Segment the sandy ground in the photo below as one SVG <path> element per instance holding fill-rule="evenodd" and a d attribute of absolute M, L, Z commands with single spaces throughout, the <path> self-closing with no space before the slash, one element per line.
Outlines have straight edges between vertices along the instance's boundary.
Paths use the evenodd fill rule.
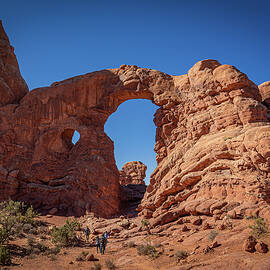
<path fill-rule="evenodd" d="M 245 219 L 239 220 L 232 220 L 232 228 L 227 228 L 223 230 L 217 230 L 218 221 L 208 220 L 212 228 L 204 230 L 201 225 L 194 225 L 186 219 L 184 224 L 171 223 L 155 229 L 148 231 L 141 228 L 141 220 L 138 218 L 119 218 L 107 220 L 95 218 L 92 216 L 87 216 L 79 219 L 84 228 L 87 224 L 90 228 L 91 232 L 89 243 L 84 239 L 83 232 L 78 232 L 78 236 L 83 239 L 82 245 L 78 247 L 62 248 L 59 254 L 52 256 L 48 256 L 40 254 L 32 254 L 24 257 L 23 251 L 13 252 L 12 263 L 14 265 L 0 268 L 1 269 L 46 270 L 55 270 L 74 269 L 89 270 L 97 264 L 101 264 L 102 269 L 109 269 L 106 265 L 106 260 L 112 261 L 118 270 L 150 270 L 154 269 L 167 270 L 209 269 L 256 270 L 270 270 L 270 253 L 261 254 L 257 252 L 253 253 L 249 253 L 242 250 L 243 242 L 250 234 L 250 230 L 247 226 L 254 221 Z M 97 253 L 94 241 L 96 234 L 100 234 L 106 231 L 117 231 L 108 240 L 106 250 L 104 255 Z M 158 257 L 154 258 L 144 255 L 138 255 L 136 246 L 143 245 L 147 244 L 156 247 Z M 47 227 L 58 226 L 65 224 L 66 217 L 50 216 L 52 217 L 42 216 L 41 220 L 47 222 Z M 77 261 L 76 258 L 83 252 L 94 255 L 96 261 Z M 16 247 L 27 248 L 27 238 L 21 238 L 10 242 Z M 185 259 L 177 260 L 176 253 L 182 250 L 186 252 L 190 255 Z M 39 235 L 32 235 L 37 241 L 42 241 L 52 246 L 49 235 L 45 239 L 41 240 Z M 218 246 L 205 253 L 204 249 L 210 245 L 217 240 Z M 212 243 L 209 238 L 209 235 L 213 229 L 218 233 Z M 121 231 L 118 231 L 120 225 L 128 223 L 132 224 L 126 229 L 120 226 Z M 263 240 L 265 243 L 270 244 L 269 236 Z M 189 230 L 185 232 L 182 231 L 185 224 Z M 135 247 L 130 248 L 132 242 Z"/>

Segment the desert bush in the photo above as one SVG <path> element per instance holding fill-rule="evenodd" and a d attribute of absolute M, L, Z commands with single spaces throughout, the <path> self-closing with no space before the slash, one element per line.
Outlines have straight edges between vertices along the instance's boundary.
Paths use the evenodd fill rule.
<path fill-rule="evenodd" d="M 2 244 L 6 242 L 8 242 L 8 241 L 10 238 L 10 233 L 6 228 L 2 227 L 1 229 L 0 227 L 0 244 Z"/>
<path fill-rule="evenodd" d="M 40 236 L 40 239 L 45 240 L 48 238 L 46 234 L 42 233 Z"/>
<path fill-rule="evenodd" d="M 78 231 L 82 230 L 81 229 L 81 224 L 75 219 L 70 220 L 72 221 L 68 221 L 70 225 L 73 229 L 73 230 Z"/>
<path fill-rule="evenodd" d="M 11 258 L 8 248 L 2 245 L 0 245 L 0 265 L 10 265 L 11 263 Z"/>
<path fill-rule="evenodd" d="M 137 247 L 137 251 L 138 255 L 146 255 L 152 258 L 156 258 L 158 257 L 158 253 L 155 247 L 151 245 L 147 244 L 145 245 L 140 245 Z"/>
<path fill-rule="evenodd" d="M 49 247 L 44 243 L 46 242 L 41 241 L 43 242 L 40 242 L 36 244 L 36 249 L 37 247 L 40 251 L 41 252 L 43 253 L 49 250 Z"/>
<path fill-rule="evenodd" d="M 78 223 L 73 221 L 69 222 L 67 219 L 66 222 L 62 227 L 54 227 L 51 233 L 52 238 L 52 242 L 58 245 L 63 246 L 75 246 L 78 240 L 76 236 L 75 229 L 77 229 Z"/>
<path fill-rule="evenodd" d="M 218 232 L 214 230 L 213 230 L 209 233 L 208 238 L 212 243 L 218 234 Z"/>
<path fill-rule="evenodd" d="M 188 257 L 188 253 L 187 252 L 183 250 L 178 250 L 180 251 L 177 251 L 175 255 L 177 262 L 179 262 L 179 261 Z"/>
<path fill-rule="evenodd" d="M 37 224 L 35 218 L 39 216 L 34 210 L 32 206 L 31 206 L 27 208 L 24 214 L 23 219 L 23 223 L 28 224 L 36 225 Z"/>
<path fill-rule="evenodd" d="M 29 233 L 34 235 L 38 235 L 38 231 L 37 228 L 33 227 L 30 231 L 29 229 Z"/>
<path fill-rule="evenodd" d="M 109 259 L 108 258 L 105 262 L 105 264 L 107 268 L 107 269 L 111 270 L 115 270 L 116 268 L 116 267 L 113 261 Z"/>
<path fill-rule="evenodd" d="M 96 263 L 98 264 L 94 264 L 94 266 L 89 269 L 91 270 L 101 270 L 102 268 L 100 263 Z"/>
<path fill-rule="evenodd" d="M 258 217 L 255 213 L 255 215 L 250 214 L 250 215 L 244 217 L 248 220 L 251 220 L 259 218 Z"/>
<path fill-rule="evenodd" d="M 149 227 L 150 223 L 147 219 L 142 219 L 141 222 L 142 227 Z"/>
<path fill-rule="evenodd" d="M 268 234 L 268 229 L 265 222 L 263 218 L 259 217 L 254 220 L 254 224 L 253 225 L 249 225 L 249 227 L 251 230 L 251 235 L 255 237 L 257 239 L 263 238 L 267 236 Z"/>
<path fill-rule="evenodd" d="M 28 238 L 27 236 L 27 243 L 29 247 L 33 247 L 36 243 L 35 239 L 33 237 L 29 236 Z"/>
<path fill-rule="evenodd" d="M 61 247 L 60 246 L 56 246 L 56 247 L 49 249 L 50 254 L 52 254 L 56 255 L 60 253 L 61 249 Z"/>
<path fill-rule="evenodd" d="M 15 235 L 19 235 L 22 234 L 23 230 L 23 224 L 21 223 L 17 223 L 19 224 L 14 224 L 14 226 L 11 230 L 11 234 Z"/>
<path fill-rule="evenodd" d="M 30 224 L 24 224 L 23 227 L 23 232 L 28 233 L 29 233 L 29 230 L 30 232 L 33 228 L 34 227 Z"/>
<path fill-rule="evenodd" d="M 21 202 L 16 202 L 11 200 L 9 201 L 0 203 L 0 244 L 8 243 L 12 235 L 15 236 L 19 233 L 21 232 L 21 228 L 23 228 L 23 224 L 30 224 L 28 223 L 34 224 L 34 219 L 37 215 L 34 211 L 32 207 L 27 208 L 25 204 Z"/>
<path fill-rule="evenodd" d="M 29 254 L 33 254 L 38 255 L 42 252 L 36 247 L 33 247 L 30 251 L 31 253 Z"/>
<path fill-rule="evenodd" d="M 38 234 L 48 234 L 49 232 L 49 230 L 46 226 L 42 225 L 38 227 Z"/>

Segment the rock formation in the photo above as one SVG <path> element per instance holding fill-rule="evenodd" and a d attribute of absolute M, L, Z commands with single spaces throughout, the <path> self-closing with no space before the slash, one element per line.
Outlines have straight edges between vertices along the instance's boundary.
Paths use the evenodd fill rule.
<path fill-rule="evenodd" d="M 145 174 L 147 167 L 146 165 L 139 161 L 133 161 L 125 164 L 119 172 L 120 174 L 120 181 L 119 179 L 121 191 L 120 193 L 121 203 L 121 212 L 125 214 L 130 214 L 134 215 L 138 213 L 136 210 L 141 201 L 144 196 L 146 190 L 146 186 L 144 180 L 146 175 Z"/>
<path fill-rule="evenodd" d="M 125 164 L 119 172 L 120 174 L 120 181 L 119 181 L 121 185 L 138 184 L 145 185 L 145 184 L 144 180 L 146 175 L 145 174 L 147 167 L 146 165 L 139 161 L 133 161 Z"/>
<path fill-rule="evenodd" d="M 194 65 L 185 76 L 170 76 L 159 71 L 124 65 L 117 69 L 104 70 L 90 73 L 54 83 L 48 87 L 39 88 L 27 93 L 27 88 L 19 72 L 16 60 L 2 27 L 0 32 L 1 48 L 1 81 L 0 90 L 1 96 L 0 119 L 0 200 L 11 198 L 26 201 L 43 210 L 49 210 L 56 207 L 60 213 L 81 215 L 87 210 L 108 218 L 118 212 L 120 203 L 119 173 L 115 164 L 113 142 L 104 132 L 104 125 L 109 116 L 126 100 L 139 98 L 148 99 L 160 107 L 156 112 L 154 121 L 157 127 L 155 148 L 158 165 L 151 177 L 149 186 L 140 207 L 141 215 L 151 219 L 152 224 L 166 223 L 188 214 L 220 215 L 233 211 L 235 216 L 242 215 L 254 210 L 267 217 L 269 213 L 270 146 L 269 97 L 269 83 L 261 84 L 260 89 L 235 67 L 221 64 L 215 60 L 203 60 Z M 71 139 L 75 129 L 80 133 L 80 140 L 73 146 Z"/>
<path fill-rule="evenodd" d="M 0 106 L 1 106 L 13 103 L 18 103 L 21 98 L 29 91 L 27 86 L 20 73 L 19 68 L 16 57 L 14 53 L 14 48 L 10 45 L 9 40 L 3 28 L 1 20 L 0 23 Z"/>
<path fill-rule="evenodd" d="M 179 98 L 173 104 L 162 106 L 155 115 L 155 123 L 157 127 L 156 148 L 158 166 L 152 174 L 150 180 L 150 184 L 140 207 L 141 214 L 151 219 L 153 225 L 173 221 L 184 215 L 215 215 L 219 217 L 226 214 L 236 217 L 247 215 L 253 211 L 269 220 L 269 212 L 270 140 L 269 109 L 262 103 L 262 95 L 265 100 L 269 83 L 263 84 L 260 88 L 263 96 L 256 85 L 249 80 L 247 76 L 231 65 L 220 65 L 216 60 L 205 60 L 197 63 L 189 71 L 187 75 L 173 77 L 175 90 Z"/>

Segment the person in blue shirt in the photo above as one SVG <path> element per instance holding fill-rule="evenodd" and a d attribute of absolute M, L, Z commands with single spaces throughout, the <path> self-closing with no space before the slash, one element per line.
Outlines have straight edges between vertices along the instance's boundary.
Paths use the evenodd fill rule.
<path fill-rule="evenodd" d="M 86 238 L 87 241 L 89 241 L 90 230 L 88 226 L 87 226 L 84 231 Z"/>

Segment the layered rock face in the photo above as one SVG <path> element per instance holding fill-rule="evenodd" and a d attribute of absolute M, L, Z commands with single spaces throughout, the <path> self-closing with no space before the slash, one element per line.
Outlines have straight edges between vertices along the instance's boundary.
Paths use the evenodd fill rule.
<path fill-rule="evenodd" d="M 144 178 L 145 180 L 146 175 L 145 173 L 147 169 L 147 166 L 141 162 L 139 161 L 133 161 L 125 164 L 119 172 L 120 174 L 120 181 L 119 181 L 121 185 L 127 185 L 132 184 L 139 185 L 137 184 L 144 185 L 145 185 Z"/>
<path fill-rule="evenodd" d="M 187 75 L 174 77 L 175 90 L 178 95 L 177 100 L 160 108 L 155 115 L 155 123 L 157 127 L 156 143 L 155 148 L 157 155 L 158 166 L 151 176 L 149 185 L 145 196 L 140 207 L 141 214 L 152 219 L 152 224 L 157 225 L 171 221 L 185 215 L 220 215 L 227 213 L 236 216 L 243 216 L 253 211 L 257 211 L 260 215 L 269 218 L 269 213 L 270 147 L 270 130 L 268 108 L 262 103 L 260 91 L 257 86 L 242 73 L 234 67 L 229 65 L 220 65 L 216 60 L 206 60 L 197 63 L 189 71 Z M 261 86 L 260 90 L 267 94 L 266 88 Z"/>
<path fill-rule="evenodd" d="M 170 76 L 158 71 L 123 65 L 119 69 L 98 71 L 55 83 L 50 86 L 33 90 L 27 94 L 21 99 L 19 104 L 13 104 L 13 99 L 8 99 L 9 105 L 3 102 L 0 108 L 0 154 L 0 201 L 10 198 L 25 201 L 45 211 L 57 206 L 59 213 L 81 215 L 87 210 L 104 217 L 108 217 L 115 214 L 119 211 L 120 201 L 119 173 L 115 164 L 113 143 L 104 132 L 104 124 L 109 116 L 114 112 L 121 103 L 128 99 L 141 98 L 156 100 L 155 104 L 161 104 L 164 98 L 162 96 L 164 92 L 173 92 L 173 80 Z M 75 129 L 80 133 L 80 139 L 74 146 L 71 140 Z M 9 47 L 5 46 L 4 51 L 0 56 L 3 63 L 9 53 Z M 21 97 L 18 87 L 14 83 L 12 90 Z M 6 40 L 6 34 L 1 30 L 1 40 Z M 3 67 L 5 72 L 9 74 L 9 65 Z M 1 93 L 7 94 L 8 89 L 1 88 Z M 18 77 L 14 76 L 15 82 Z"/>
<path fill-rule="evenodd" d="M 137 215 L 138 211 L 137 210 L 138 206 L 143 198 L 146 190 L 146 186 L 144 181 L 146 174 L 145 174 L 147 167 L 146 165 L 139 161 L 133 161 L 125 164 L 119 172 L 120 176 L 119 180 L 120 184 L 121 211 L 121 213 L 129 215 Z"/>
<path fill-rule="evenodd" d="M 259 88 L 259 90 L 261 94 L 263 103 L 267 108 L 268 110 L 267 115 L 269 122 L 270 120 L 270 81 L 269 81 L 267 82 L 266 82 L 258 86 Z"/>
<path fill-rule="evenodd" d="M 18 103 L 21 98 L 29 91 L 27 86 L 20 73 L 19 68 L 16 57 L 14 53 L 14 48 L 10 44 L 9 40 L 3 28 L 1 20 L 0 21 L 0 106 L 12 103 Z"/>
<path fill-rule="evenodd" d="M 140 207 L 141 215 L 152 219 L 155 224 L 172 221 L 182 215 L 195 214 L 211 215 L 233 210 L 240 215 L 251 209 L 259 210 L 261 214 L 268 213 L 270 169 L 270 131 L 268 97 L 269 84 L 260 85 L 261 95 L 257 86 L 233 66 L 221 65 L 215 60 L 200 61 L 191 68 L 187 75 L 177 76 L 170 76 L 159 71 L 124 65 L 118 69 L 104 70 L 74 77 L 27 93 L 27 88 L 19 72 L 16 60 L 2 27 L 0 33 L 1 45 L 1 60 L 0 75 L 3 83 L 0 87 L 1 98 L 0 119 L 0 200 L 11 198 L 26 201 L 41 209 L 46 210 L 56 207 L 60 213 L 81 215 L 87 210 L 108 218 L 118 212 L 120 203 L 119 173 L 115 164 L 113 143 L 104 132 L 104 125 L 107 119 L 123 101 L 139 98 L 148 99 L 160 107 L 156 112 L 154 121 L 157 127 L 155 148 L 158 165 L 151 177 L 149 186 Z M 80 133 L 80 139 L 74 146 L 71 141 L 75 129 Z"/>

